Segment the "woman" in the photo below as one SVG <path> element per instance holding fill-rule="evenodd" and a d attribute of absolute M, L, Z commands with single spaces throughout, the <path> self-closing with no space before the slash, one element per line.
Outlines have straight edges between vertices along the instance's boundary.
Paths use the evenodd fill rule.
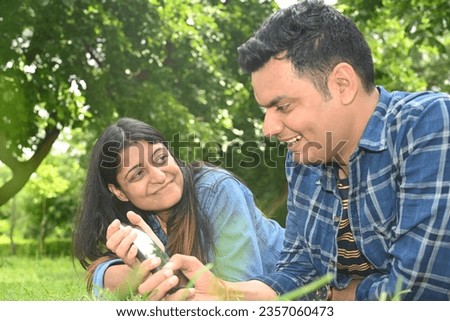
<path fill-rule="evenodd" d="M 136 257 L 137 249 L 132 245 L 133 235 L 128 229 L 120 230 L 118 221 L 129 224 L 148 224 L 164 245 L 169 256 L 177 253 L 194 256 L 204 263 L 212 263 L 212 271 L 226 280 L 239 281 L 273 270 L 280 254 L 285 230 L 277 223 L 264 217 L 255 204 L 252 194 L 245 185 L 227 171 L 201 163 L 186 164 L 172 155 L 163 136 L 156 130 L 143 122 L 128 118 L 122 118 L 115 124 L 107 128 L 95 144 L 85 186 L 84 196 L 78 215 L 74 236 L 74 253 L 88 273 L 88 289 L 99 287 L 115 288 L 125 281 L 124 277 L 137 262 Z M 126 216 L 129 211 L 135 212 L 140 216 Z"/>

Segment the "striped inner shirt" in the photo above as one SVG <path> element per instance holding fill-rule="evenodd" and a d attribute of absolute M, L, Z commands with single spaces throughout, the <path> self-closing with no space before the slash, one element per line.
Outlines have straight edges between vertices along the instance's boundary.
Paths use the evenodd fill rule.
<path fill-rule="evenodd" d="M 362 254 L 356 245 L 354 237 L 352 233 L 348 216 L 348 198 L 349 184 L 348 179 L 342 179 L 337 182 L 338 189 L 341 196 L 343 212 L 340 222 L 337 240 L 338 252 L 338 261 L 337 266 L 338 272 L 351 277 L 363 277 L 367 276 L 375 271 L 374 267 L 370 263 Z"/>

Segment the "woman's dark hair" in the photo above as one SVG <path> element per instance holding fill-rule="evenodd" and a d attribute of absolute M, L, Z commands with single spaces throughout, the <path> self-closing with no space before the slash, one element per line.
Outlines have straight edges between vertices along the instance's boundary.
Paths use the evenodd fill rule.
<path fill-rule="evenodd" d="M 252 73 L 264 66 L 272 57 L 291 61 L 299 76 L 304 76 L 310 79 L 324 98 L 331 98 L 327 83 L 328 77 L 335 66 L 341 62 L 345 62 L 351 65 L 359 76 L 366 91 L 371 91 L 375 87 L 373 61 L 370 49 L 365 39 L 352 20 L 342 14 L 334 8 L 326 5 L 321 0 L 306 0 L 280 10 L 269 17 L 249 40 L 238 48 L 238 62 L 241 68 L 246 72 Z"/>
<path fill-rule="evenodd" d="M 166 251 L 170 254 L 178 253 L 195 256 L 205 263 L 212 244 L 212 237 L 207 219 L 198 207 L 195 186 L 195 173 L 202 167 L 202 163 L 186 164 L 172 155 L 169 146 L 160 132 L 143 122 L 129 118 L 122 118 L 115 124 L 108 127 L 98 139 L 93 149 L 84 189 L 83 197 L 78 210 L 73 239 L 73 252 L 84 268 L 88 269 L 90 264 L 95 261 L 100 262 L 102 257 L 117 257 L 106 248 L 106 230 L 110 223 L 116 218 L 129 224 L 126 214 L 130 209 L 141 215 L 148 223 L 149 217 L 155 213 L 141 210 L 129 202 L 120 201 L 108 188 L 108 184 L 113 184 L 118 187 L 117 175 L 120 168 L 122 151 L 128 147 L 142 141 L 154 144 L 161 143 L 166 146 L 180 168 L 183 176 L 183 191 L 181 199 L 171 210 L 167 224 L 168 243 L 166 245 Z"/>

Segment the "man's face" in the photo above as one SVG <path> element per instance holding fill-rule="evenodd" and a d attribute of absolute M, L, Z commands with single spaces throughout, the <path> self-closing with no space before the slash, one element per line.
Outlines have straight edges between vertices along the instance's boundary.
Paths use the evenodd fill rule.
<path fill-rule="evenodd" d="M 341 160 L 347 138 L 351 129 L 350 124 L 346 123 L 346 117 L 339 99 L 333 98 L 325 100 L 308 78 L 301 78 L 297 75 L 291 62 L 285 59 L 271 59 L 259 70 L 252 74 L 252 82 L 256 101 L 266 110 L 263 129 L 266 136 L 276 136 L 281 142 L 285 142 L 289 150 L 293 152 L 294 162 L 308 164 L 326 163 Z"/>

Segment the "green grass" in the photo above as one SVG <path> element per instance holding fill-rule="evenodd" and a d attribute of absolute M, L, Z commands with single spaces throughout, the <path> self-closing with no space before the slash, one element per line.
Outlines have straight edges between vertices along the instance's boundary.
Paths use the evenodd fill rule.
<path fill-rule="evenodd" d="M 52 258 L 34 258 L 19 256 L 0 256 L 0 301 L 81 301 L 94 300 L 87 293 L 84 278 L 84 271 L 77 263 L 77 268 L 75 268 L 71 258 L 67 256 Z M 278 298 L 280 300 L 290 300 L 301 297 L 307 293 L 312 293 L 319 288 L 331 280 L 331 276 L 326 276 L 313 283 Z M 393 300 L 400 300 L 405 291 L 400 291 L 399 287 L 398 294 Z M 109 292 L 109 300 L 115 300 L 120 299 Z M 138 296 L 127 299 L 136 300 L 143 300 Z"/>
<path fill-rule="evenodd" d="M 47 258 L 36 258 L 7 256 L 5 257 L 0 257 L 0 301 L 71 301 L 90 300 L 87 294 L 84 281 L 84 272 L 81 267 L 75 268 L 70 257 Z"/>

